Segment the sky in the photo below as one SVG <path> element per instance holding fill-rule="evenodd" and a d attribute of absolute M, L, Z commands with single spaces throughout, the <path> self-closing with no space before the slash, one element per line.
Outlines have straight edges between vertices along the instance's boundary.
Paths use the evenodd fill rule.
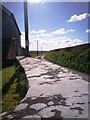
<path fill-rule="evenodd" d="M 28 2 L 28 18 L 29 36 L 29 50 L 37 50 L 37 40 L 38 42 L 38 46 L 39 50 L 49 50 L 61 48 L 78 45 L 81 44 L 88 43 L 88 34 L 90 33 L 90 29 L 88 25 L 88 21 L 90 17 L 90 15 L 88 11 L 88 2 L 40 2 L 40 0 L 38 0 L 36 4 L 35 1 Z M 7 8 L 13 13 L 15 17 L 20 30 L 22 35 L 21 36 L 21 44 L 24 48 L 25 46 L 25 41 L 24 22 L 24 7 L 23 2 L 4 2 L 3 5 Z"/>

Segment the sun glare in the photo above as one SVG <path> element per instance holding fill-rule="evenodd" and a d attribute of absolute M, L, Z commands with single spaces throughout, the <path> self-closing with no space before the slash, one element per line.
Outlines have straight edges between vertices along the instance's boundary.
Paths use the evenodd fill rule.
<path fill-rule="evenodd" d="M 34 4 L 35 3 L 36 4 L 40 2 L 42 2 L 42 0 L 28 0 L 30 3 Z"/>

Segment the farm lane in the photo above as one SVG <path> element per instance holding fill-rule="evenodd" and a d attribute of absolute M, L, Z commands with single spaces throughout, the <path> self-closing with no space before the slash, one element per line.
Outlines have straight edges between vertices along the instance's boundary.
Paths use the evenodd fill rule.
<path fill-rule="evenodd" d="M 24 67 L 28 82 L 29 88 L 25 98 L 20 102 L 21 103 L 8 113 L 6 113 L 4 117 L 1 119 L 5 118 L 14 119 L 22 119 L 22 120 L 26 118 L 37 118 L 40 120 L 42 119 L 40 118 L 61 118 L 60 120 L 64 119 L 65 118 L 87 118 L 88 116 L 88 104 L 90 101 L 88 102 L 88 85 L 89 83 L 83 79 L 83 77 L 65 68 L 52 63 L 44 60 L 30 58 L 28 57 L 24 58 L 19 60 L 22 66 Z"/>

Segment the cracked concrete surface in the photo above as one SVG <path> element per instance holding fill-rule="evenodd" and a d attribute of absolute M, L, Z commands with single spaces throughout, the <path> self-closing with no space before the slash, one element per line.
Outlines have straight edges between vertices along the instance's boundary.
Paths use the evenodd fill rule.
<path fill-rule="evenodd" d="M 34 118 L 60 118 L 60 120 L 64 119 L 65 118 L 88 118 L 88 104 L 90 101 L 88 101 L 88 87 L 89 83 L 86 81 L 85 81 L 83 77 L 76 73 L 74 73 L 66 68 L 62 67 L 44 60 L 35 59 L 27 57 L 20 60 L 19 60 L 23 67 L 24 67 L 26 74 L 29 86 L 29 88 L 27 93 L 25 97 L 18 106 L 17 106 L 12 110 L 8 111 L 7 113 L 3 115 L 2 119 L 15 119 Z"/>

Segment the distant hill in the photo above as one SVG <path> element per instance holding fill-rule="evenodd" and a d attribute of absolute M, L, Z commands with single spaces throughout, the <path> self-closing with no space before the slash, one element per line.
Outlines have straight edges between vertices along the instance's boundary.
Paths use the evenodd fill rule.
<path fill-rule="evenodd" d="M 65 66 L 69 68 L 77 70 L 81 72 L 83 72 L 89 74 L 90 74 L 90 43 L 86 43 L 88 44 L 79 45 L 77 46 L 64 48 L 60 49 L 52 50 L 48 52 L 45 53 L 45 58 L 50 61 L 60 65 Z"/>

